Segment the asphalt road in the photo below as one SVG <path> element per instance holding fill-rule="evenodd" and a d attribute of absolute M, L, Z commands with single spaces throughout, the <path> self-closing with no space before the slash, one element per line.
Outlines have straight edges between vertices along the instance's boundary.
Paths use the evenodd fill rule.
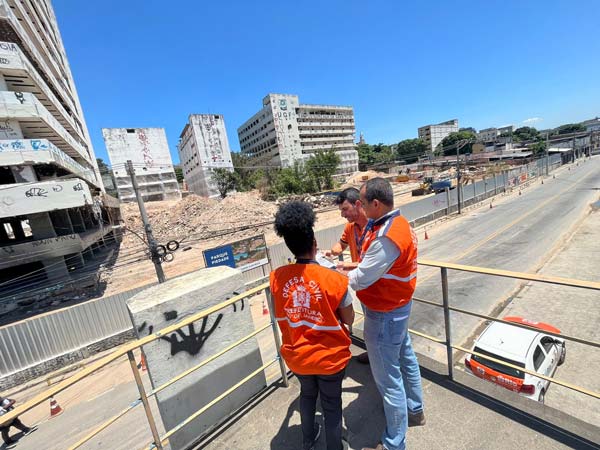
<path fill-rule="evenodd" d="M 494 202 L 494 208 L 486 207 L 467 212 L 462 218 L 450 222 L 436 230 L 428 231 L 429 240 L 424 240 L 423 235 L 419 235 L 419 258 L 490 268 L 535 273 L 552 255 L 556 249 L 571 233 L 573 229 L 589 209 L 591 203 L 598 200 L 600 184 L 600 156 L 559 169 L 542 184 L 538 181 L 518 195 L 518 190 Z M 480 313 L 494 315 L 510 298 L 523 283 L 515 280 L 456 271 L 449 271 L 449 302 L 453 306 Z M 415 303 L 409 328 L 440 338 L 444 338 L 443 315 L 441 308 Z M 418 284 L 415 297 L 442 303 L 440 269 L 420 266 Z M 452 342 L 458 344 L 470 345 L 469 338 L 476 331 L 479 319 L 452 312 Z M 414 342 L 417 350 L 439 359 L 445 358 L 445 347 L 417 337 Z M 576 272 L 562 275 L 577 277 Z"/>

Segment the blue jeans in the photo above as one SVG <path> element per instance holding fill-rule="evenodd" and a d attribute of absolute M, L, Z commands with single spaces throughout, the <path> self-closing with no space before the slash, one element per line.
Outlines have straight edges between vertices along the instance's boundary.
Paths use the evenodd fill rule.
<path fill-rule="evenodd" d="M 365 308 L 364 336 L 369 356 L 371 370 L 377 387 L 382 397 L 386 421 L 386 428 L 382 436 L 381 441 L 388 450 L 405 450 L 405 437 L 408 426 L 408 413 L 415 414 L 423 411 L 423 400 L 420 371 L 417 359 L 412 347 L 408 327 L 408 319 L 410 314 L 412 302 L 406 305 L 389 312 L 382 313 Z"/>

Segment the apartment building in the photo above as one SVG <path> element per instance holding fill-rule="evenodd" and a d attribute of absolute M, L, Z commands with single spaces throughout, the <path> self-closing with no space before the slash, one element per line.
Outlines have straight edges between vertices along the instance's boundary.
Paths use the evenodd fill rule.
<path fill-rule="evenodd" d="M 358 154 L 356 150 L 354 112 L 352 106 L 342 106 L 307 104 L 300 104 L 298 96 L 290 94 L 268 94 L 263 100 L 263 107 L 242 125 L 237 129 L 242 153 L 253 159 L 255 165 L 267 165 L 277 167 L 290 167 L 297 161 L 304 161 L 310 158 L 316 150 L 324 150 L 333 149 L 340 157 L 341 161 L 338 171 L 339 175 L 350 174 L 358 170 Z"/>
<path fill-rule="evenodd" d="M 443 139 L 451 133 L 459 131 L 458 119 L 453 119 L 439 124 L 429 125 L 418 128 L 418 137 L 424 141 L 427 145 L 430 153 L 434 153 L 436 149 Z"/>
<path fill-rule="evenodd" d="M 216 114 L 191 114 L 180 135 L 180 139 L 177 147 L 184 177 L 189 190 L 195 194 L 207 197 L 216 197 L 220 195 L 212 175 L 214 169 L 221 168 L 233 171 L 233 164 L 223 116 Z"/>
<path fill-rule="evenodd" d="M 499 132 L 498 128 L 488 128 L 480 130 L 477 134 L 477 138 L 478 142 L 486 143 L 489 142 L 495 142 L 500 133 Z"/>
<path fill-rule="evenodd" d="M 102 247 L 119 239 L 120 235 L 112 227 L 119 219 L 118 201 L 105 194 L 88 131 L 52 6 L 49 0 L 26 1 L 0 0 L 0 255 L 0 298 L 12 298 L 26 287 L 29 292 L 35 291 L 34 286 L 77 279 L 90 272 L 89 264 L 94 264 L 95 256 L 103 252 Z"/>
<path fill-rule="evenodd" d="M 128 202 L 137 201 L 130 176 L 127 169 L 127 161 L 131 159 L 140 193 L 144 201 L 156 201 L 182 198 L 174 170 L 164 128 L 103 128 L 102 132 L 112 168 L 113 175 L 121 202 Z"/>

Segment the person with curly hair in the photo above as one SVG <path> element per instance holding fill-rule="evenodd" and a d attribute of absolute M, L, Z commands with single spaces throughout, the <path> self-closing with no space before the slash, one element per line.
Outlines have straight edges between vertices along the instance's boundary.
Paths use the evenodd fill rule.
<path fill-rule="evenodd" d="M 342 439 L 342 382 L 346 368 L 351 356 L 349 326 L 353 323 L 354 317 L 352 298 L 348 293 L 348 278 L 334 270 L 323 267 L 316 262 L 317 246 L 314 234 L 315 213 L 307 202 L 291 201 L 281 206 L 276 214 L 274 228 L 278 236 L 282 237 L 296 259 L 295 263 L 278 268 L 270 273 L 270 287 L 273 298 L 275 316 L 282 335 L 281 355 L 300 383 L 300 410 L 303 439 L 303 450 L 313 450 L 320 435 L 321 425 L 315 422 L 316 402 L 319 394 L 324 415 L 327 450 L 341 450 L 346 447 Z"/>

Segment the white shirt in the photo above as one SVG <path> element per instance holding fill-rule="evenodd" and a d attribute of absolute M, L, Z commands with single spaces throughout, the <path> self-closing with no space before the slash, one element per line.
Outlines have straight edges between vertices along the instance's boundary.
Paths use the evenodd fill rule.
<path fill-rule="evenodd" d="M 391 267 L 396 260 L 400 255 L 400 251 L 394 243 L 387 237 L 378 235 L 370 244 L 362 260 L 356 268 L 348 273 L 350 287 L 355 290 L 361 290 L 367 288 L 381 278 Z M 393 214 L 393 210 L 386 215 Z"/>

